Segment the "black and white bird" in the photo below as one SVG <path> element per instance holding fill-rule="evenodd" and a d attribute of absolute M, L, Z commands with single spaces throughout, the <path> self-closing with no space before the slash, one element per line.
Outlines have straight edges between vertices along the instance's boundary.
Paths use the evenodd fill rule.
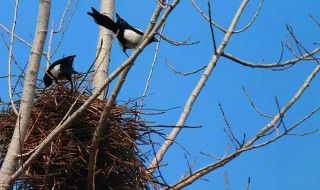
<path fill-rule="evenodd" d="M 117 14 L 116 13 L 117 21 L 118 22 L 114 22 L 110 17 L 100 14 L 97 10 L 92 7 L 92 12 L 87 12 L 88 15 L 92 16 L 96 23 L 112 31 L 116 36 L 118 38 L 119 44 L 122 48 L 122 51 L 128 56 L 126 52 L 126 49 L 134 49 L 140 42 L 144 33 L 140 29 L 133 27 L 124 20 Z M 152 39 L 150 39 L 149 44 L 152 42 L 158 42 L 158 38 L 157 40 L 153 35 Z"/>
<path fill-rule="evenodd" d="M 74 59 L 76 56 L 74 55 L 70 55 L 72 56 L 65 57 L 61 59 L 56 61 L 46 70 L 43 80 L 46 88 L 52 85 L 54 79 L 57 83 L 59 81 L 57 80 L 67 79 L 71 84 L 71 90 L 73 90 L 73 86 L 72 75 L 75 74 L 79 74 L 73 68 L 73 63 Z"/>

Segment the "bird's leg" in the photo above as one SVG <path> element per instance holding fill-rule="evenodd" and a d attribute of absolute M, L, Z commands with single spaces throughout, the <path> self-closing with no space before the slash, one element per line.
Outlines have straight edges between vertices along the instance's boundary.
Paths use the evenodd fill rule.
<path fill-rule="evenodd" d="M 74 88 L 73 82 L 71 76 L 68 76 L 67 79 L 70 83 L 71 85 L 71 94 L 73 92 L 73 88 Z"/>

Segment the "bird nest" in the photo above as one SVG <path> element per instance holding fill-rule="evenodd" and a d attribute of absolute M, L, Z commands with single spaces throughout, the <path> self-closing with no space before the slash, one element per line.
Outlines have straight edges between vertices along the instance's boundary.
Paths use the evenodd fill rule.
<path fill-rule="evenodd" d="M 99 123 L 100 116 L 105 106 L 105 102 L 96 99 L 85 112 L 65 131 L 51 144 L 21 178 L 18 182 L 23 182 L 16 188 L 21 189 L 47 189 L 87 189 L 87 183 L 89 156 L 90 149 L 93 135 Z M 144 122 L 136 119 L 138 115 L 138 111 L 125 106 L 115 105 L 111 110 L 108 116 L 106 129 L 100 142 L 96 162 L 95 185 L 96 189 L 149 189 L 150 185 L 154 186 L 154 179 L 148 172 L 143 163 L 143 154 L 137 149 L 137 143 L 148 144 L 147 138 L 140 131 L 148 131 L 145 126 Z M 36 148 L 64 118 L 68 112 L 71 106 L 75 103 L 71 113 L 81 106 L 88 99 L 88 95 L 71 95 L 70 90 L 63 87 L 56 87 L 52 89 L 42 92 L 35 101 L 32 109 L 32 113 L 26 138 L 23 149 L 24 156 L 21 158 L 24 160 L 28 157 L 28 153 L 32 153 Z M 12 113 L 2 113 L 0 116 L 0 136 L 4 145 L 3 152 L 5 154 L 13 132 L 16 121 L 16 115 Z"/>

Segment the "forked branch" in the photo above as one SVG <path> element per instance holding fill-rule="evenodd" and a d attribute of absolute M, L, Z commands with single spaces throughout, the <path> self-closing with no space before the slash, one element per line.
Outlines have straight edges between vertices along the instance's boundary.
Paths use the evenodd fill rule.
<path fill-rule="evenodd" d="M 242 13 L 245 7 L 249 1 L 248 0 L 244 0 L 241 4 L 232 21 L 229 28 L 217 50 L 217 51 L 212 57 L 198 83 L 195 87 L 189 98 L 186 103 L 183 111 L 181 114 L 179 119 L 176 125 L 177 127 L 173 129 L 157 153 L 157 154 L 150 164 L 148 168 L 149 168 L 150 172 L 153 172 L 155 168 L 157 168 L 160 162 L 167 151 L 183 127 L 190 113 L 192 107 L 196 99 L 197 98 L 209 77 L 216 65 L 218 60 L 220 57 L 229 40 Z"/>

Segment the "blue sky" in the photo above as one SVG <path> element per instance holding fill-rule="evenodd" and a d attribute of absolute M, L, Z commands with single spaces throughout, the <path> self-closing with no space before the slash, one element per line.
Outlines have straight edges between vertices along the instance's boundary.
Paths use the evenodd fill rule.
<path fill-rule="evenodd" d="M 186 125 L 202 125 L 201 129 L 186 129 L 181 132 L 177 140 L 190 154 L 187 159 L 191 162 L 197 157 L 194 171 L 216 160 L 201 155 L 200 150 L 220 157 L 224 154 L 226 145 L 231 142 L 223 131 L 225 124 L 219 109 L 220 102 L 236 136 L 241 138 L 244 132 L 249 138 L 270 121 L 261 117 L 254 111 L 242 90 L 242 84 L 246 88 L 255 103 L 262 112 L 273 115 L 278 111 L 275 101 L 275 95 L 281 106 L 285 105 L 296 92 L 316 65 L 316 62 L 302 62 L 284 71 L 274 71 L 245 67 L 221 57 L 218 64 L 197 100 L 187 121 Z M 251 176 L 251 189 L 267 190 L 274 189 L 317 189 L 320 185 L 320 153 L 320 133 L 303 137 L 287 136 L 266 147 L 244 153 L 227 165 L 213 172 L 201 179 L 185 189 L 191 190 L 202 189 L 225 189 L 224 170 L 228 173 L 231 189 L 246 189 L 247 178 Z M 180 116 L 183 106 L 202 73 L 184 77 L 173 73 L 165 64 L 166 59 L 176 69 L 183 72 L 191 72 L 206 65 L 212 56 L 213 48 L 209 25 L 188 1 L 182 1 L 167 19 L 164 35 L 176 41 L 182 41 L 191 34 L 190 42 L 201 41 L 197 45 L 176 47 L 164 41 L 161 42 L 159 53 L 149 92 L 153 94 L 145 99 L 145 108 L 165 109 L 180 106 L 179 108 L 158 116 L 145 116 L 144 119 L 159 124 L 174 125 Z M 284 24 L 291 24 L 299 41 L 310 51 L 318 47 L 312 43 L 319 41 L 320 29 L 307 14 L 311 14 L 320 21 L 319 0 L 296 1 L 282 0 L 284 1 L 270 0 L 265 2 L 258 17 L 251 27 L 242 33 L 233 35 L 224 51 L 246 60 L 259 63 L 273 63 L 279 60 L 281 48 L 281 41 L 285 42 L 287 37 L 297 51 Z M 94 60 L 97 41 L 98 27 L 86 13 L 92 6 L 99 10 L 99 2 L 80 1 L 77 9 L 59 50 L 52 59 L 56 60 L 65 55 L 76 54 L 75 69 L 84 73 Z M 120 94 L 119 99 L 125 101 L 142 95 L 153 58 L 156 45 L 154 42 L 140 55 L 130 73 Z M 145 29 L 155 7 L 155 1 L 129 1 L 116 1 L 115 10 L 121 17 L 134 26 Z M 319 90 L 320 83 L 318 75 L 311 85 L 283 119 L 287 127 L 294 124 L 320 105 Z M 188 169 L 184 156 L 184 150 L 177 145 L 173 145 L 162 162 L 169 164 L 161 170 L 168 184 L 176 182 Z M 34 33 L 38 3 L 20 1 L 16 33 L 31 44 Z M 212 1 L 212 10 L 213 20 L 227 29 L 241 1 L 229 0 L 227 1 Z M 0 2 L 0 23 L 10 29 L 13 16 L 14 1 L 5 0 Z M 30 51 L 28 47 L 16 40 L 14 46 L 14 55 L 21 66 L 27 63 Z M 258 7 L 259 1 L 250 1 L 243 14 L 236 28 L 241 29 L 248 23 Z M 115 39 L 112 50 L 111 63 L 111 71 L 127 59 Z M 52 5 L 51 18 L 57 27 L 66 2 L 53 1 Z M 319 128 L 319 114 L 315 115 L 294 131 L 304 132 Z M 0 76 L 7 75 L 8 52 L 2 40 L 0 46 L 0 58 L 2 65 Z M 3 90 L 0 93 L 2 100 L 7 101 L 7 79 L 0 78 L 0 85 Z M 207 1 L 197 0 L 198 5 L 207 13 Z M 223 33 L 215 29 L 216 40 L 219 45 L 223 37 Z M 285 49 L 282 60 L 293 59 L 291 53 Z M 60 34 L 53 37 L 53 48 L 58 43 Z M 0 29 L 6 40 L 10 39 L 9 35 Z M 45 69 L 45 59 L 42 59 L 41 68 Z M 19 74 L 15 66 L 12 73 Z M 158 142 L 162 143 L 161 138 L 155 137 Z M 40 70 L 39 79 L 44 75 Z"/>

